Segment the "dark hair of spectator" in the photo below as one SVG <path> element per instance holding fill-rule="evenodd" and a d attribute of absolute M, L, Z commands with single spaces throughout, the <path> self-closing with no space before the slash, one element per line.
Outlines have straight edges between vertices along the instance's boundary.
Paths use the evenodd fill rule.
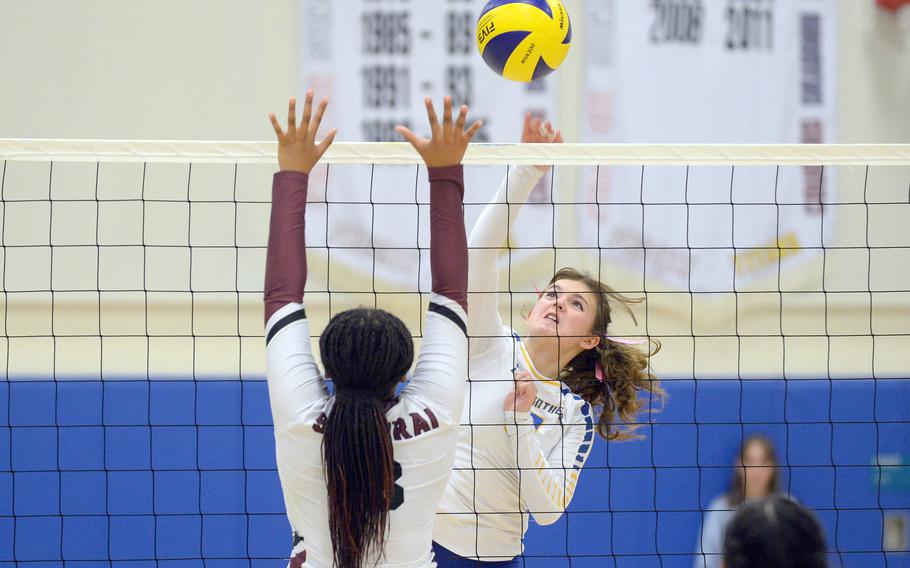
<path fill-rule="evenodd" d="M 822 527 L 812 513 L 797 503 L 783 496 L 775 495 L 768 498 L 750 501 L 743 505 L 728 525 L 724 540 L 723 553 L 726 568 L 826 568 L 826 546 Z"/>

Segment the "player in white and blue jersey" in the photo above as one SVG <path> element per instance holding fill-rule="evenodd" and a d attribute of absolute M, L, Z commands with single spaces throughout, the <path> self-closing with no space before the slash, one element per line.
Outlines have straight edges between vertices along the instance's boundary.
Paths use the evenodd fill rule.
<path fill-rule="evenodd" d="M 649 355 L 624 340 L 607 336 L 612 303 L 628 310 L 628 299 L 596 280 L 572 268 L 561 269 L 553 276 L 528 315 L 524 335 L 503 326 L 498 307 L 499 290 L 497 258 L 519 209 L 548 168 L 514 167 L 479 218 L 470 235 L 469 385 L 464 406 L 453 473 L 439 510 L 434 531 L 434 549 L 439 567 L 490 566 L 518 566 L 530 516 L 541 526 L 556 522 L 569 504 L 597 433 L 608 440 L 632 437 L 633 424 L 643 403 L 638 394 L 643 390 L 659 395 L 663 392 L 649 370 Z M 522 142 L 561 142 L 561 136 L 548 124 L 528 116 L 525 120 Z"/>

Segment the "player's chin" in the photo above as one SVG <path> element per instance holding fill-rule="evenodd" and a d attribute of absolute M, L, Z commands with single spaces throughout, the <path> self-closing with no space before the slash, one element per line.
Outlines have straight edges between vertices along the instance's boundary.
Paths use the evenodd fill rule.
<path fill-rule="evenodd" d="M 528 337 L 559 339 L 559 334 L 557 330 L 554 326 L 536 326 L 532 328 L 530 326 L 528 329 Z"/>
<path fill-rule="evenodd" d="M 547 336 L 556 336 L 558 332 L 557 329 L 557 324 L 552 320 L 545 318 L 540 318 L 527 322 L 527 330 L 536 336 L 546 337 Z"/>

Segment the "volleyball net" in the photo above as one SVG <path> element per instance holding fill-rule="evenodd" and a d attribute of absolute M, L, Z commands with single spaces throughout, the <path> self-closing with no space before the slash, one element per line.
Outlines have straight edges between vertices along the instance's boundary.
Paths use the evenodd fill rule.
<path fill-rule="evenodd" d="M 518 330 L 539 289 L 560 266 L 578 267 L 625 294 L 647 299 L 611 327 L 612 335 L 658 339 L 663 346 L 651 365 L 670 395 L 663 410 L 643 414 L 642 440 L 595 444 L 569 510 L 556 525 L 529 528 L 524 557 L 528 566 L 688 566 L 715 553 L 699 549 L 698 530 L 711 500 L 728 488 L 740 443 L 754 432 L 768 436 L 777 446 L 782 489 L 816 512 L 825 528 L 832 564 L 848 566 L 910 566 L 910 160 L 908 145 L 722 146 L 494 145 L 472 145 L 465 159 L 465 218 L 469 229 L 512 167 L 536 164 L 552 166 L 525 204 L 497 203 L 516 225 L 501 249 L 499 298 L 503 321 Z M 272 143 L 0 140 L 0 187 L 3 315 L 0 349 L 0 565 L 147 566 L 280 566 L 290 553 L 290 535 L 275 467 L 273 435 L 264 378 L 262 292 L 272 173 L 278 168 Z M 307 224 L 308 263 L 307 308 L 315 340 L 333 313 L 356 306 L 382 307 L 400 315 L 419 342 L 430 289 L 427 173 L 408 145 L 335 143 L 311 175 Z"/>

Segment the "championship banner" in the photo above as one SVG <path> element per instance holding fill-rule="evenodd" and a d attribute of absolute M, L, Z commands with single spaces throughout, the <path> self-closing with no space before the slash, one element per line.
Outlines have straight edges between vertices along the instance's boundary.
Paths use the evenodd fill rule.
<path fill-rule="evenodd" d="M 332 99 L 322 126 L 339 128 L 338 141 L 404 141 L 393 128 L 400 123 L 425 136 L 429 136 L 424 97 L 431 97 L 441 119 L 443 95 L 452 95 L 455 110 L 462 104 L 469 105 L 468 123 L 479 118 L 485 122 L 473 142 L 519 142 L 525 112 L 548 117 L 556 107 L 555 90 L 547 78 L 529 83 L 507 81 L 488 68 L 476 49 L 475 32 L 477 17 L 487 0 L 452 0 L 425 2 L 353 0 L 303 0 L 301 7 L 301 92 L 313 88 L 317 99 L 327 95 Z M 418 216 L 426 223 L 428 209 L 414 207 L 414 202 L 428 203 L 426 173 L 417 180 L 415 167 L 337 168 L 330 172 L 327 187 L 330 201 L 354 201 L 368 204 L 345 207 L 343 215 L 333 218 L 331 208 L 323 220 L 315 215 L 308 223 L 308 239 L 331 246 L 332 259 L 370 277 L 413 286 L 417 279 L 419 262 L 416 247 L 427 248 L 426 226 L 418 227 Z M 466 168 L 466 203 L 488 201 L 506 174 L 506 168 Z M 313 189 L 325 186 L 325 170 L 317 167 L 310 185 Z M 481 205 L 466 208 L 469 224 L 480 213 Z M 421 271 L 421 289 L 427 289 L 429 270 Z M 380 252 L 372 275 L 374 249 L 390 249 Z M 372 201 L 401 204 L 369 206 Z M 325 220 L 332 229 L 326 235 Z"/>
<path fill-rule="evenodd" d="M 528 111 L 578 126 L 580 143 L 829 143 L 835 141 L 837 0 L 589 0 L 564 3 L 576 33 L 564 66 L 541 80 L 527 84 L 509 82 L 488 69 L 475 48 L 474 28 L 484 0 L 423 2 L 305 0 L 302 4 L 302 86 L 333 97 L 326 126 L 339 127 L 339 140 L 397 141 L 394 125 L 401 122 L 426 135 L 424 95 L 439 103 L 445 92 L 471 107 L 470 118 L 485 119 L 480 141 L 511 142 L 519 140 L 521 120 Z M 519 214 L 500 265 L 502 290 L 510 292 L 506 317 L 517 324 L 555 268 L 574 265 L 632 296 L 649 298 L 636 309 L 639 326 L 626 317 L 615 325 L 620 334 L 662 338 L 661 372 L 683 376 L 812 374 L 828 366 L 827 343 L 815 341 L 815 334 L 850 322 L 869 305 L 846 296 L 827 298 L 823 292 L 853 270 L 846 256 L 826 251 L 856 219 L 832 203 L 845 169 L 783 165 L 779 167 L 653 166 L 558 167 L 540 182 Z M 330 202 L 324 215 L 312 215 L 308 221 L 308 243 L 326 248 L 329 289 L 404 292 L 429 289 L 426 178 L 411 166 L 343 167 L 316 170 L 311 186 L 315 202 L 325 186 Z M 466 221 L 468 230 L 507 172 L 505 166 L 466 168 Z M 806 355 L 781 367 L 782 335 L 791 332 L 807 336 L 795 340 Z M 859 343 L 837 349 L 854 361 L 869 360 Z M 698 349 L 724 356 L 693 354 L 692 337 L 704 334 Z M 826 301 L 832 303 L 825 325 L 817 323 Z M 865 369 L 847 364 L 844 373 L 865 373 Z"/>
<path fill-rule="evenodd" d="M 583 84 L 572 101 L 557 100 L 555 87 L 562 71 L 526 85 L 505 80 L 488 69 L 475 49 L 474 26 L 485 1 L 403 2 L 305 0 L 302 4 L 302 87 L 333 97 L 325 124 L 339 128 L 339 140 L 376 141 L 400 140 L 393 126 L 402 123 L 426 135 L 424 96 L 431 96 L 438 108 L 444 93 L 471 107 L 470 118 L 486 122 L 475 141 L 515 142 L 525 111 L 552 117 L 557 109 L 581 109 L 581 141 L 628 143 L 821 143 L 834 141 L 836 22 L 836 0 L 655 0 L 648 2 L 593 0 L 566 4 L 570 15 L 583 20 L 584 38 L 568 56 L 584 58 Z M 818 256 L 823 222 L 832 230 L 834 211 L 820 205 L 833 197 L 835 176 L 825 176 L 818 166 L 731 171 L 727 168 L 701 168 L 687 174 L 684 168 L 598 168 L 548 176 L 531 196 L 531 202 L 556 205 L 524 208 L 511 242 L 517 248 L 552 246 L 621 249 L 603 260 L 636 273 L 643 272 L 676 290 L 728 291 L 776 271 L 778 257 L 761 249 L 784 249 L 781 267 L 789 270 Z M 336 259 L 361 268 L 377 248 L 414 246 L 418 232 L 416 207 L 387 207 L 380 221 L 396 225 L 390 232 L 370 218 L 379 206 L 347 207 L 345 217 L 334 224 L 330 236 L 317 220 L 310 232 L 340 250 Z M 425 188 L 413 168 L 339 168 L 326 184 L 332 201 L 381 202 L 375 191 L 397 203 L 414 203 Z M 505 174 L 504 168 L 468 168 L 466 202 L 485 202 Z M 416 259 L 402 252 L 390 271 L 377 263 L 378 277 L 413 282 Z M 647 265 L 638 247 L 653 247 Z M 694 218 L 687 219 L 686 202 L 703 204 L 689 209 Z M 467 208 L 469 224 L 480 207 Z M 326 185 L 316 172 L 314 187 Z M 661 203 L 644 209 L 640 203 Z"/>
<path fill-rule="evenodd" d="M 646 2 L 615 0 L 585 0 L 586 33 L 582 141 L 628 143 L 834 143 L 835 112 L 836 0 L 654 0 Z M 623 250 L 612 256 L 617 263 L 674 289 L 698 291 L 730 291 L 777 274 L 779 248 L 781 270 L 791 271 L 820 256 L 822 229 L 831 233 L 836 208 L 821 205 L 833 199 L 836 176 L 817 167 L 750 168 L 698 168 L 603 168 L 585 177 L 585 200 L 605 205 L 588 209 L 588 217 L 599 217 L 599 223 L 579 223 L 579 241 L 599 240 L 597 246 L 643 246 L 655 248 L 646 267 L 639 251 Z"/>

